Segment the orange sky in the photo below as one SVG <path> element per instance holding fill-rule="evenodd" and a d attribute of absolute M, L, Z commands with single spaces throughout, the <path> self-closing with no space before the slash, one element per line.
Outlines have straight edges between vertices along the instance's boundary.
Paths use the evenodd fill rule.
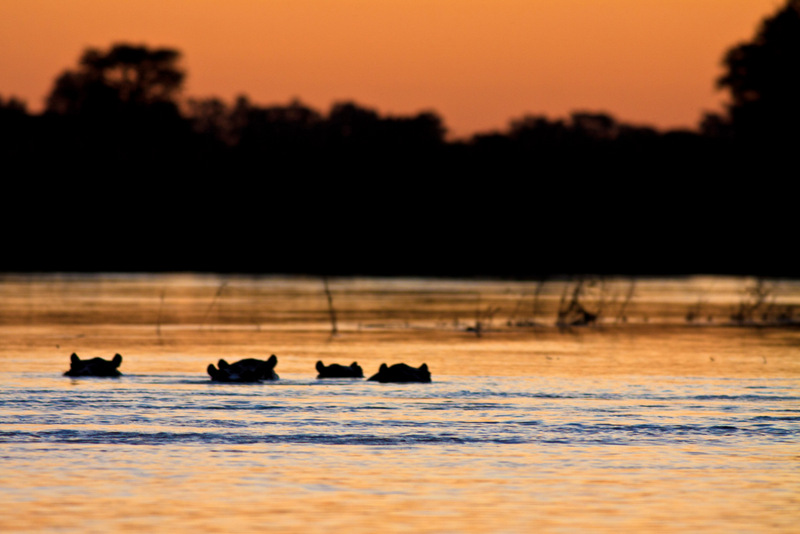
<path fill-rule="evenodd" d="M 660 127 L 694 127 L 704 110 L 719 110 L 725 95 L 713 90 L 723 52 L 736 43 L 751 38 L 758 22 L 785 3 L 779 0 L 0 0 L 0 95 L 21 97 L 36 112 L 59 72 L 73 66 L 86 46 L 106 48 L 117 41 L 181 49 L 188 73 L 185 96 L 219 96 L 229 101 L 242 92 L 259 104 L 287 103 L 293 96 L 324 112 L 336 100 L 350 99 L 385 113 L 408 114 L 431 108 L 441 113 L 452 134 L 461 135 L 505 127 L 509 120 L 531 112 L 560 118 L 573 110 L 606 111 L 623 121 Z"/>

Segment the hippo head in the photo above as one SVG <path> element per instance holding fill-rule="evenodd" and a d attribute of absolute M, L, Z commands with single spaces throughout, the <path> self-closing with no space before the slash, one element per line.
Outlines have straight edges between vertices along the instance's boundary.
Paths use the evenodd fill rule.
<path fill-rule="evenodd" d="M 350 367 L 338 364 L 333 364 L 325 366 L 321 360 L 316 363 L 316 368 L 319 374 L 317 378 L 363 378 L 363 369 L 355 362 L 351 363 Z"/>
<path fill-rule="evenodd" d="M 110 361 L 99 357 L 88 359 L 82 359 L 74 352 L 70 358 L 70 370 L 64 373 L 65 376 L 78 377 L 118 377 L 122 375 L 118 369 L 122 361 L 122 355 L 116 354 Z"/>
<path fill-rule="evenodd" d="M 429 370 L 427 364 L 423 363 L 419 368 L 415 368 L 403 363 L 394 364 L 390 367 L 383 363 L 380 367 L 378 373 L 369 378 L 370 381 L 376 381 L 384 383 L 389 382 L 397 382 L 401 383 L 410 382 L 431 382 L 431 375 Z"/>
<path fill-rule="evenodd" d="M 208 373 L 214 381 L 228 382 L 256 382 L 262 380 L 274 380 L 279 378 L 274 369 L 278 361 L 276 355 L 271 355 L 267 361 L 249 358 L 241 360 L 231 364 L 220 358 L 217 369 L 212 363 L 207 368 Z"/>

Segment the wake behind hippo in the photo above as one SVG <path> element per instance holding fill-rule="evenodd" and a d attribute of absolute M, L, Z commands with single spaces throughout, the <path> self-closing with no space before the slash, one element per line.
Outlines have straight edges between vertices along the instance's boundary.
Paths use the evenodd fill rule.
<path fill-rule="evenodd" d="M 317 377 L 318 379 L 329 378 L 362 378 L 364 377 L 362 368 L 355 362 L 348 366 L 337 364 L 332 364 L 325 366 L 321 360 L 316 363 L 316 368 L 319 373 Z"/>
<path fill-rule="evenodd" d="M 379 372 L 368 379 L 370 381 L 377 381 L 382 383 L 393 382 L 399 383 L 418 382 L 428 383 L 431 382 L 431 376 L 427 364 L 423 363 L 419 368 L 415 368 L 403 363 L 394 364 L 390 367 L 383 363 L 380 367 Z"/>
<path fill-rule="evenodd" d="M 210 363 L 207 369 L 208 373 L 213 381 L 224 382 L 257 382 L 263 380 L 276 380 L 280 377 L 275 373 L 274 369 L 278 361 L 276 355 L 271 355 L 268 361 L 250 358 L 240 360 L 232 364 L 227 363 L 224 359 L 220 359 L 218 363 L 218 368 Z"/>
<path fill-rule="evenodd" d="M 113 378 L 122 376 L 122 374 L 118 369 L 122 361 L 122 355 L 116 354 L 110 361 L 99 357 L 88 359 L 82 359 L 74 352 L 70 358 L 70 369 L 63 376 L 78 377 L 111 377 Z"/>

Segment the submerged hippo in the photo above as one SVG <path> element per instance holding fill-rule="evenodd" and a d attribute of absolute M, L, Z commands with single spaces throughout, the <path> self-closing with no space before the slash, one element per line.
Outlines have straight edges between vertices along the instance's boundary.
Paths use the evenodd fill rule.
<path fill-rule="evenodd" d="M 370 381 L 376 381 L 384 383 L 389 382 L 431 382 L 431 375 L 428 369 L 427 364 L 423 363 L 419 368 L 415 368 L 403 363 L 395 364 L 390 367 L 383 363 L 380 367 L 379 372 L 368 379 Z"/>
<path fill-rule="evenodd" d="M 218 363 L 218 369 L 211 363 L 207 369 L 208 373 L 213 381 L 226 382 L 256 382 L 262 380 L 276 380 L 280 377 L 275 373 L 274 369 L 277 364 L 277 356 L 271 355 L 267 361 L 251 358 L 243 359 L 232 364 L 228 364 L 224 359 L 220 359 Z"/>
<path fill-rule="evenodd" d="M 332 364 L 325 366 L 321 360 L 316 363 L 316 368 L 319 373 L 317 377 L 318 379 L 327 378 L 363 378 L 363 369 L 354 361 L 350 366 L 346 366 L 338 364 Z"/>
<path fill-rule="evenodd" d="M 70 369 L 63 376 L 78 377 L 118 377 L 122 375 L 118 368 L 122 361 L 122 355 L 116 354 L 110 361 L 99 357 L 81 360 L 75 352 L 70 356 Z"/>

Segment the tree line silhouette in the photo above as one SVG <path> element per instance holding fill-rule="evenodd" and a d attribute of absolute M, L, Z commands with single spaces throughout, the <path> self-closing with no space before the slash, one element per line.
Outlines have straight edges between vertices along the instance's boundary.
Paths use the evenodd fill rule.
<path fill-rule="evenodd" d="M 17 198 L 16 210 L 26 203 L 27 219 L 5 214 L 7 229 L 39 216 L 59 221 L 37 236 L 45 249 L 6 257 L 6 269 L 62 268 L 255 270 L 379 274 L 501 274 L 522 276 L 545 272 L 662 272 L 689 271 L 798 273 L 782 250 L 784 228 L 791 225 L 790 186 L 783 179 L 791 176 L 800 128 L 800 0 L 787 0 L 786 5 L 762 22 L 753 40 L 728 50 L 717 86 L 731 94 L 724 114 L 706 114 L 695 130 L 664 130 L 622 123 L 607 113 L 573 112 L 566 120 L 527 115 L 511 121 L 506 131 L 476 134 L 465 140 L 447 140 L 445 122 L 434 110 L 401 116 L 385 115 L 351 101 L 337 102 L 325 113 L 294 100 L 285 105 L 261 106 L 240 95 L 232 104 L 216 98 L 182 100 L 184 76 L 179 50 L 124 44 L 85 51 L 76 66 L 58 75 L 41 114 L 30 114 L 21 100 L 0 97 L 0 154 L 14 177 L 6 185 L 7 198 Z M 17 231 L 10 250 L 25 249 L 31 241 L 27 232 Z"/>

